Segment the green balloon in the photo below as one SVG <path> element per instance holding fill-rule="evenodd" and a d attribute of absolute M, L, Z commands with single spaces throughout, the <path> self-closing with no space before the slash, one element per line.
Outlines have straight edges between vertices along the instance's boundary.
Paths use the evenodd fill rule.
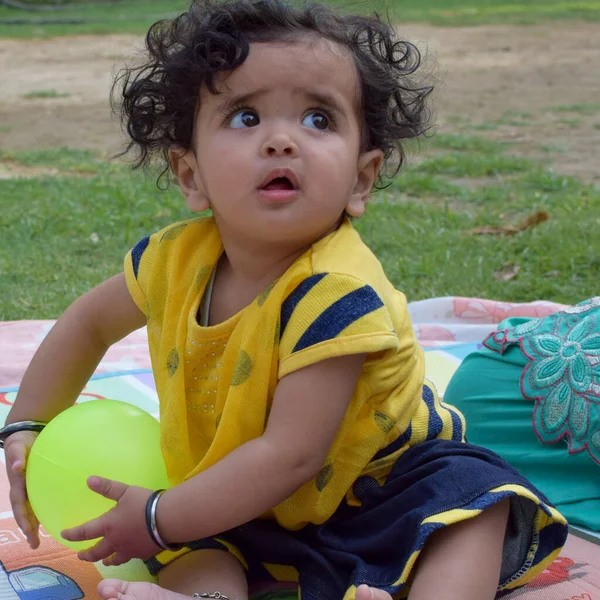
<path fill-rule="evenodd" d="M 27 462 L 26 477 L 27 492 L 34 513 L 46 531 L 55 539 L 66 546 L 79 551 L 90 547 L 98 541 L 70 542 L 59 536 L 62 530 L 76 526 L 93 519 L 110 510 L 116 503 L 89 490 L 86 481 L 89 476 L 94 475 L 153 490 L 169 488 L 166 470 L 160 448 L 159 423 L 145 411 L 128 403 L 111 400 L 92 400 L 69 408 L 53 419 L 40 434 L 33 445 Z"/>

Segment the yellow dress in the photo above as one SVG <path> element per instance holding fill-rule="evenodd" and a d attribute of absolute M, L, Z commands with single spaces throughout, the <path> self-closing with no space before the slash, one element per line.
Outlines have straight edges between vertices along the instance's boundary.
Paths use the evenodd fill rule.
<path fill-rule="evenodd" d="M 458 411 L 441 403 L 432 387 L 424 383 L 424 356 L 413 332 L 404 295 L 392 286 L 375 256 L 362 241 L 348 219 L 336 231 L 316 243 L 246 308 L 223 323 L 210 327 L 199 326 L 198 317 L 201 301 L 224 248 L 213 218 L 198 218 L 170 226 L 142 240 L 125 258 L 125 275 L 132 298 L 147 316 L 150 351 L 160 405 L 162 450 L 171 483 L 175 485 L 210 467 L 240 445 L 263 434 L 277 382 L 294 371 L 332 357 L 363 353 L 368 355 L 348 409 L 319 474 L 262 518 L 289 532 L 305 532 L 332 519 L 341 510 L 360 510 L 364 500 L 364 485 L 384 488 L 399 458 L 428 441 L 443 441 L 463 447 L 464 420 Z M 402 589 L 423 542 L 403 539 L 397 546 L 406 546 L 406 558 L 393 574 L 394 591 Z M 442 507 L 444 524 L 473 516 L 499 499 L 491 499 L 467 515 L 447 517 L 454 507 Z M 177 556 L 162 552 L 154 563 L 154 571 Z M 235 542 L 221 540 L 231 552 Z M 304 559 L 293 560 L 296 570 Z M 347 590 L 353 590 L 354 581 L 348 581 Z M 422 521 L 432 515 L 425 509 Z M 204 547 L 199 541 L 189 548 Z M 262 532 L 263 541 L 270 537 Z"/>

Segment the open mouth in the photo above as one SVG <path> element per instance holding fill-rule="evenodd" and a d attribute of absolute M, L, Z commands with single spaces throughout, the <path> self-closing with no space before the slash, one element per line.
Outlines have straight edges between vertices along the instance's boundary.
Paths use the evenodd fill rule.
<path fill-rule="evenodd" d="M 297 198 L 300 192 L 298 181 L 293 170 L 289 168 L 278 168 L 271 171 L 259 186 L 258 191 L 262 200 L 268 204 L 277 204 L 281 203 L 285 204 Z"/>
<path fill-rule="evenodd" d="M 262 189 L 266 191 L 277 191 L 294 190 L 295 188 L 294 184 L 286 177 L 276 177 L 267 183 Z"/>
<path fill-rule="evenodd" d="M 299 188 L 298 181 L 293 170 L 289 168 L 276 168 L 271 171 L 263 180 L 259 186 L 259 189 L 266 192 L 288 192 L 297 191 Z"/>

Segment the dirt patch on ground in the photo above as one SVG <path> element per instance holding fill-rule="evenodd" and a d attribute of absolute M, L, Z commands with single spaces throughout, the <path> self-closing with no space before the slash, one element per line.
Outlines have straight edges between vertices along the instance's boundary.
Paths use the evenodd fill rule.
<path fill-rule="evenodd" d="M 407 36 L 435 61 L 440 82 L 435 97 L 441 131 L 453 132 L 469 124 L 483 124 L 480 133 L 495 139 L 507 139 L 515 143 L 518 154 L 546 160 L 547 165 L 562 173 L 576 175 L 590 181 L 600 181 L 600 170 L 597 149 L 600 145 L 600 110 L 556 112 L 549 107 L 600 103 L 600 87 L 597 66 L 600 62 L 600 25 L 568 22 L 525 26 L 483 26 L 471 28 L 441 28 L 418 25 L 405 27 Z M 121 144 L 118 123 L 111 115 L 108 100 L 111 77 L 115 68 L 132 56 L 141 38 L 128 36 L 78 36 L 45 40 L 0 40 L 0 147 L 11 150 L 68 147 L 100 150 L 107 155 L 117 151 Z M 48 97 L 48 90 L 55 90 L 57 97 Z"/>

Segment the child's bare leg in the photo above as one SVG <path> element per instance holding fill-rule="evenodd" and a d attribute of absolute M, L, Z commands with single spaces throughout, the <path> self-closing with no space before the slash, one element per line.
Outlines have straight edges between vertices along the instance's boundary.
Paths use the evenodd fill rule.
<path fill-rule="evenodd" d="M 161 587 L 190 596 L 194 593 L 211 593 L 219 592 L 232 600 L 248 600 L 248 589 L 245 571 L 237 558 L 227 551 L 206 549 L 189 553 L 172 562 L 162 570 L 159 576 L 159 583 Z"/>
<path fill-rule="evenodd" d="M 509 511 L 509 501 L 506 500 L 488 509 L 476 518 L 456 524 L 435 533 L 428 541 L 417 563 L 415 575 L 408 600 L 431 600 L 431 598 L 444 598 L 444 600 L 491 600 L 495 598 L 500 576 L 503 546 Z M 391 600 L 391 596 L 385 592 L 360 585 L 356 594 L 356 600 Z"/>
<path fill-rule="evenodd" d="M 496 596 L 500 575 L 504 542 L 509 511 L 509 501 L 506 500 L 489 508 L 476 518 L 456 524 L 437 532 L 429 540 L 418 562 L 414 578 L 408 600 L 424 600 L 438 597 L 447 600 L 493 600 Z"/>
<path fill-rule="evenodd" d="M 201 594 L 205 592 L 212 593 L 219 592 L 232 600 L 248 600 L 248 590 L 244 568 L 232 554 L 219 550 L 201 550 L 187 553 L 166 566 L 159 575 L 159 586 L 143 582 L 130 583 L 115 579 L 102 581 L 98 587 L 98 592 L 104 600 L 189 600 L 193 593 Z"/>

